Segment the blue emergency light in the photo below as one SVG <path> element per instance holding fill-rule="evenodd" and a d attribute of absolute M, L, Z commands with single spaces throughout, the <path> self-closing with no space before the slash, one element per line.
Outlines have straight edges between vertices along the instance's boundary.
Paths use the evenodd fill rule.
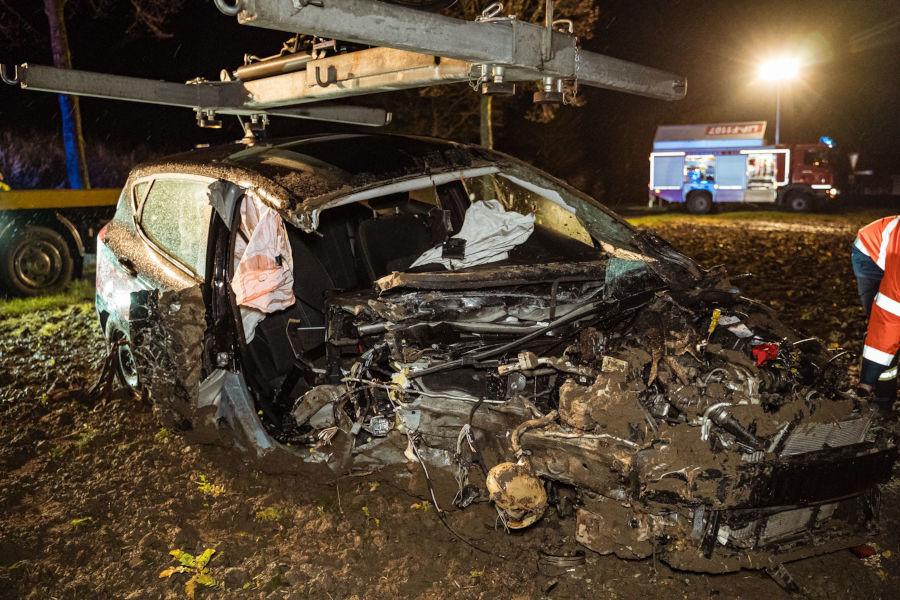
<path fill-rule="evenodd" d="M 822 135 L 819 139 L 820 142 L 830 148 L 834 148 L 834 139 L 829 136 Z"/>

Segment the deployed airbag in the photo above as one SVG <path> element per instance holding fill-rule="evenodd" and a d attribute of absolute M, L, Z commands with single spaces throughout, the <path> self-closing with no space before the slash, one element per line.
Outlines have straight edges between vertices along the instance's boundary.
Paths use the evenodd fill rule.
<path fill-rule="evenodd" d="M 231 285 L 241 312 L 245 338 L 248 343 L 253 339 L 256 326 L 267 314 L 288 308 L 296 302 L 293 290 L 293 260 L 286 229 L 281 217 L 276 211 L 264 204 L 249 191 L 241 205 L 241 224 L 235 247 L 235 272 Z"/>
<path fill-rule="evenodd" d="M 534 214 L 525 215 L 512 211 L 507 211 L 499 201 L 495 200 L 475 201 L 467 210 L 460 230 L 453 238 L 465 240 L 465 249 L 463 258 L 443 258 L 443 246 L 439 245 L 427 250 L 411 264 L 410 268 L 433 263 L 440 263 L 450 270 L 465 268 L 504 260 L 508 258 L 510 250 L 525 242 L 534 231 Z"/>

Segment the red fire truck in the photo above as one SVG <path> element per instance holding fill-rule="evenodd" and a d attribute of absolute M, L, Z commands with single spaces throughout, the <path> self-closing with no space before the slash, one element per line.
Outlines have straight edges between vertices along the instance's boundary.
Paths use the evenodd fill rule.
<path fill-rule="evenodd" d="M 690 212 L 700 214 L 710 212 L 718 203 L 769 203 L 794 211 L 811 211 L 838 197 L 842 163 L 831 139 L 824 136 L 815 144 L 765 145 L 766 121 L 755 122 L 690 125 L 670 125 L 658 127 L 650 157 L 650 205 L 660 202 L 685 204 Z"/>

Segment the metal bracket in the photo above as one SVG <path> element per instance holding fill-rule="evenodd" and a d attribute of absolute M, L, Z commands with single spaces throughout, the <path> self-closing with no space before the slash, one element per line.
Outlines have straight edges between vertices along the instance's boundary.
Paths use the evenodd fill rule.
<path fill-rule="evenodd" d="M 335 66 L 329 65 L 326 69 L 326 78 L 323 80 L 320 73 L 320 66 L 316 65 L 314 70 L 315 80 L 317 85 L 324 88 L 337 82 L 337 71 Z"/>
<path fill-rule="evenodd" d="M 201 109 L 195 109 L 197 126 L 204 129 L 220 129 L 223 125 L 221 119 L 218 119 L 214 110 Z"/>
<path fill-rule="evenodd" d="M 0 81 L 6 84 L 11 85 L 18 85 L 20 81 L 19 78 L 18 65 L 12 65 L 13 73 L 12 77 L 9 76 L 7 64 L 0 63 Z"/>
<path fill-rule="evenodd" d="M 240 11 L 240 0 L 214 0 L 216 7 L 224 14 L 228 16 L 236 16 Z"/>
<path fill-rule="evenodd" d="M 493 22 L 507 20 L 511 20 L 516 18 L 514 15 L 504 16 L 502 14 L 504 6 L 502 2 L 497 1 L 484 8 L 481 14 L 475 18 L 475 22 Z"/>

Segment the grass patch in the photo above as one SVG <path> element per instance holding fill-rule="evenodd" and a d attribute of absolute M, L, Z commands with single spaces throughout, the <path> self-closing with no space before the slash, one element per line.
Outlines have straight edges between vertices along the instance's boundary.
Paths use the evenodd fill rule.
<path fill-rule="evenodd" d="M 257 511 L 254 516 L 254 520 L 261 522 L 270 522 L 268 523 L 276 522 L 281 519 L 282 515 L 278 508 L 273 506 L 271 506 L 264 509 Z"/>
<path fill-rule="evenodd" d="M 207 547 L 200 555 L 196 556 L 179 549 L 172 549 L 169 554 L 180 564 L 178 566 L 168 567 L 159 573 L 159 578 L 168 578 L 177 574 L 186 574 L 190 576 L 183 587 L 187 597 L 192 599 L 196 598 L 197 590 L 203 587 L 214 587 L 219 584 L 210 574 L 207 566 L 216 550 Z"/>
<path fill-rule="evenodd" d="M 194 481 L 197 488 L 202 494 L 214 497 L 218 497 L 224 493 L 225 489 L 224 485 L 219 484 L 215 484 L 207 479 L 206 475 L 200 474 L 199 479 Z"/>
<path fill-rule="evenodd" d="M 22 298 L 0 299 L 0 319 L 19 316 L 39 311 L 62 308 L 75 304 L 93 302 L 95 291 L 94 281 L 86 279 L 80 279 L 74 281 L 61 293 L 29 298 Z"/>
<path fill-rule="evenodd" d="M 85 428 L 76 439 L 73 445 L 79 452 L 84 450 L 94 439 L 99 434 L 99 430 L 91 427 L 85 427 Z"/>
<path fill-rule="evenodd" d="M 723 210 L 717 213 L 708 215 L 692 215 L 682 211 L 674 211 L 627 217 L 626 219 L 631 225 L 639 227 L 651 227 L 668 224 L 679 223 L 711 224 L 726 221 L 766 221 L 817 224 L 863 225 L 879 218 L 893 214 L 890 209 L 873 209 L 857 211 L 846 213 L 792 213 L 784 211 L 759 209 L 761 210 Z"/>

